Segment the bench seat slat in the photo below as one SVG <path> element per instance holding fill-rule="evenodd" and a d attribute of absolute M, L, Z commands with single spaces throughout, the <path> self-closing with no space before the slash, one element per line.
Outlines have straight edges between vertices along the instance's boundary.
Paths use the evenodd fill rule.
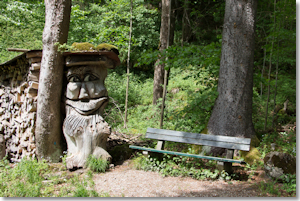
<path fill-rule="evenodd" d="M 191 133 L 180 131 L 167 130 L 165 129 L 148 128 L 147 131 L 146 136 L 147 138 L 147 133 L 154 133 L 166 135 L 175 136 L 192 138 L 202 140 L 207 140 L 218 141 L 234 143 L 250 145 L 251 139 L 249 138 L 243 138 L 228 136 L 210 135 L 207 134 Z"/>
<path fill-rule="evenodd" d="M 200 155 L 192 154 L 177 152 L 162 150 L 158 150 L 156 149 L 143 147 L 130 145 L 129 147 L 133 149 L 136 149 L 148 151 L 160 153 L 164 153 L 174 155 L 184 156 L 198 158 L 206 159 L 210 160 L 214 160 L 223 162 L 238 163 L 244 164 L 245 162 L 241 160 L 237 160 L 231 159 L 223 158 L 208 156 L 204 156 Z"/>
<path fill-rule="evenodd" d="M 206 140 L 201 140 L 194 138 L 186 137 L 184 138 L 180 136 L 160 135 L 162 134 L 147 133 L 146 137 L 151 139 L 155 139 L 159 140 L 168 141 L 178 142 L 190 144 L 203 145 L 218 147 L 220 147 L 230 149 L 234 149 L 238 150 L 249 151 L 249 145 L 242 144 L 238 144 L 226 142 L 222 142 Z"/>

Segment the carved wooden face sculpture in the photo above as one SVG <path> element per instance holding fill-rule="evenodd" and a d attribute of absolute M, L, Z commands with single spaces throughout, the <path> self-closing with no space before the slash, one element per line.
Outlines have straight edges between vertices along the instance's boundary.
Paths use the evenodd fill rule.
<path fill-rule="evenodd" d="M 87 65 L 85 66 L 74 66 L 68 69 L 66 76 L 68 81 L 65 94 L 66 112 L 66 117 L 63 126 L 63 130 L 68 146 L 68 156 L 66 160 L 68 170 L 69 169 L 84 167 L 84 166 L 89 155 L 93 155 L 98 158 L 101 157 L 110 161 L 111 157 L 106 150 L 106 144 L 107 138 L 111 131 L 109 126 L 102 117 L 104 109 L 108 102 L 108 94 L 104 84 L 105 79 L 107 75 L 107 68 L 104 66 L 99 66 Z"/>
<path fill-rule="evenodd" d="M 66 104 L 72 107 L 79 113 L 83 115 L 89 115 L 93 113 L 98 110 L 102 106 L 107 102 L 108 93 L 104 85 L 104 82 L 107 75 L 107 68 L 103 67 L 95 66 L 82 66 L 80 67 L 73 67 L 68 70 L 67 74 L 67 78 L 68 82 L 66 92 Z"/>

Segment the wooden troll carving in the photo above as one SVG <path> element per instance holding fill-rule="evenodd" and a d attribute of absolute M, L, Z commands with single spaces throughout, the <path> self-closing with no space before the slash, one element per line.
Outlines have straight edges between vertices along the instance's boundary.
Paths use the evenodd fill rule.
<path fill-rule="evenodd" d="M 107 137 L 111 134 L 111 129 L 107 122 L 103 118 L 103 113 L 108 101 L 108 94 L 104 83 L 107 76 L 107 68 L 113 68 L 121 63 L 114 49 L 114 51 L 102 49 L 102 50 L 79 52 L 65 52 L 67 72 L 66 74 L 67 80 L 67 84 L 65 93 L 66 117 L 63 124 L 63 131 L 68 147 L 68 156 L 66 159 L 67 168 L 71 169 L 84 167 L 87 159 L 91 154 L 97 158 L 103 157 L 102 158 L 111 161 L 111 156 L 106 150 L 106 145 Z"/>

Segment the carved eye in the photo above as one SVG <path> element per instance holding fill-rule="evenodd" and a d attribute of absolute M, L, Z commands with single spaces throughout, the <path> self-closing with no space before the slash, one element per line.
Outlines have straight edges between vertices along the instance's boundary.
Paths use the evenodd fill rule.
<path fill-rule="evenodd" d="M 73 75 L 69 77 L 69 82 L 80 82 L 81 81 L 79 77 L 75 75 Z"/>
<path fill-rule="evenodd" d="M 98 77 L 95 76 L 91 74 L 87 74 L 86 76 L 85 74 L 84 80 L 85 82 L 89 81 L 93 81 L 98 80 Z"/>

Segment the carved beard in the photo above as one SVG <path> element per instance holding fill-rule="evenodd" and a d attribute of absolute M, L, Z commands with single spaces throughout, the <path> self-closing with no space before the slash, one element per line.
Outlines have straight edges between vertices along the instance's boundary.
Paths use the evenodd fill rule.
<path fill-rule="evenodd" d="M 79 112 L 77 108 L 72 107 L 68 105 L 66 105 L 66 117 L 64 121 L 63 128 L 63 133 L 69 135 L 67 136 L 74 137 L 80 135 L 87 131 L 87 130 L 92 133 L 96 132 L 98 134 L 102 133 L 108 135 L 111 133 L 110 128 L 101 115 L 102 115 L 104 107 L 107 105 L 104 103 L 101 108 L 100 108 L 93 114 L 87 115 L 83 115 Z M 98 124 L 102 124 L 99 128 Z"/>
<path fill-rule="evenodd" d="M 111 129 L 107 122 L 104 120 L 100 114 L 100 109 L 93 114 L 89 115 L 82 115 L 76 112 L 78 111 L 72 107 L 67 105 L 66 107 L 67 113 L 63 126 L 63 130 L 68 146 L 69 157 L 67 157 L 66 161 L 68 169 L 72 169 L 75 167 L 84 167 L 87 159 L 89 155 L 93 155 L 97 157 L 97 158 L 102 157 L 111 160 L 111 156 L 106 151 L 106 143 L 108 135 L 111 133 Z"/>

